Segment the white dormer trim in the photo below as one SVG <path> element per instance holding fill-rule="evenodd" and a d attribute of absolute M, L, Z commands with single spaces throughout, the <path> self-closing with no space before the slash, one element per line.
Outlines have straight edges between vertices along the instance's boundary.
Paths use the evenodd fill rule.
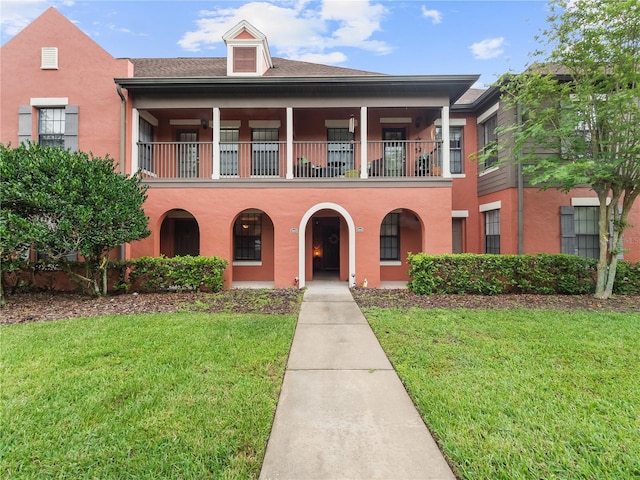
<path fill-rule="evenodd" d="M 266 36 L 252 25 L 244 19 L 223 35 L 223 39 L 227 47 L 227 76 L 261 76 L 269 69 L 273 67 L 273 64 Z M 234 47 L 256 48 L 256 72 L 234 72 Z M 247 32 L 251 38 L 238 38 L 243 32 Z"/>

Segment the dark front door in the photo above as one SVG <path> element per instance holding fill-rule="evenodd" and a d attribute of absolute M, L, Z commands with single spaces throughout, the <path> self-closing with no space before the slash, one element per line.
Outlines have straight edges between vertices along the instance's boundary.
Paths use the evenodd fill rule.
<path fill-rule="evenodd" d="M 195 219 L 174 219 L 174 256 L 184 256 L 188 255 L 195 256 L 199 256 L 199 229 Z"/>
<path fill-rule="evenodd" d="M 405 128 L 384 128 L 382 131 L 384 143 L 384 176 L 405 176 L 406 143 L 406 132 Z"/>
<path fill-rule="evenodd" d="M 313 270 L 317 272 L 320 271 L 339 271 L 340 265 L 340 219 L 337 217 L 318 217 L 313 220 Z"/>

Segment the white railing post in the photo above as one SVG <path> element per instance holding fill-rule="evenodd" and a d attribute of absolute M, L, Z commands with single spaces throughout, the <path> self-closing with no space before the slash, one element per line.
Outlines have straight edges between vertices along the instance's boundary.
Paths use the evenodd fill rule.
<path fill-rule="evenodd" d="M 286 179 L 291 179 L 294 177 L 293 166 L 293 107 L 287 107 L 286 110 Z"/>
<path fill-rule="evenodd" d="M 449 110 L 449 106 L 443 106 L 441 114 L 442 120 L 442 142 L 441 146 L 442 154 L 442 174 L 443 178 L 451 178 L 450 159 L 450 129 Z"/>
<path fill-rule="evenodd" d="M 139 112 L 137 108 L 132 108 L 131 137 L 132 141 L 131 152 L 131 174 L 135 174 L 138 170 L 139 166 L 139 156 L 138 152 L 139 132 Z"/>
<path fill-rule="evenodd" d="M 360 178 L 364 179 L 368 178 L 368 126 L 367 107 L 363 105 L 360 110 Z"/>
<path fill-rule="evenodd" d="M 212 155 L 212 179 L 220 179 L 220 165 L 221 161 L 220 148 L 220 108 L 214 106 L 213 111 L 213 123 L 212 130 L 213 128 Z"/>

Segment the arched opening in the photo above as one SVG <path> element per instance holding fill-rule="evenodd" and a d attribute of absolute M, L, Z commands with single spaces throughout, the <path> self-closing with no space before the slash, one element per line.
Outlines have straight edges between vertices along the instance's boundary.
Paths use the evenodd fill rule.
<path fill-rule="evenodd" d="M 416 213 L 407 209 L 397 209 L 387 213 L 383 219 L 380 226 L 380 281 L 400 281 L 405 282 L 409 280 L 408 273 L 407 256 L 408 252 L 417 253 L 422 251 L 422 243 L 423 228 L 422 223 Z"/>
<path fill-rule="evenodd" d="M 258 209 L 248 209 L 239 213 L 233 222 L 232 235 L 233 282 L 274 282 L 274 256 L 275 252 L 274 237 L 274 225 L 269 215 Z"/>
<path fill-rule="evenodd" d="M 194 216 L 185 210 L 180 209 L 176 209 L 168 212 L 163 220 L 160 231 L 160 253 L 168 257 L 181 256 L 198 256 L 200 253 L 200 233 L 198 223 Z"/>
<path fill-rule="evenodd" d="M 348 281 L 351 286 L 355 280 L 355 228 L 353 220 L 348 212 L 342 206 L 326 202 L 316 205 L 306 212 L 301 221 L 299 231 L 299 286 L 304 286 L 308 280 L 323 280 Z"/>

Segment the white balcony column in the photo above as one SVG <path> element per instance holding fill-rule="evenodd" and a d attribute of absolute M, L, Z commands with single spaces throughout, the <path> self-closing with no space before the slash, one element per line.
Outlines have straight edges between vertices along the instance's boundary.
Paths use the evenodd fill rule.
<path fill-rule="evenodd" d="M 220 163 L 221 159 L 220 152 L 220 107 L 213 107 L 212 143 L 212 179 L 220 179 Z"/>
<path fill-rule="evenodd" d="M 367 120 L 368 110 L 366 106 L 362 106 L 360 110 L 360 178 L 364 179 L 368 178 L 368 150 L 367 146 L 368 140 L 368 125 Z"/>
<path fill-rule="evenodd" d="M 294 179 L 293 170 L 293 154 L 294 150 L 293 145 L 293 107 L 287 107 L 286 110 L 286 179 Z"/>
<path fill-rule="evenodd" d="M 139 168 L 139 156 L 138 151 L 139 133 L 139 129 L 140 117 L 139 112 L 137 108 L 133 108 L 132 111 L 131 134 L 131 140 L 132 138 L 131 147 L 131 175 L 137 172 Z"/>
<path fill-rule="evenodd" d="M 451 178 L 450 159 L 450 129 L 449 106 L 442 106 L 441 117 L 442 123 L 441 127 L 442 139 L 441 151 L 442 155 L 442 174 L 443 178 Z"/>

